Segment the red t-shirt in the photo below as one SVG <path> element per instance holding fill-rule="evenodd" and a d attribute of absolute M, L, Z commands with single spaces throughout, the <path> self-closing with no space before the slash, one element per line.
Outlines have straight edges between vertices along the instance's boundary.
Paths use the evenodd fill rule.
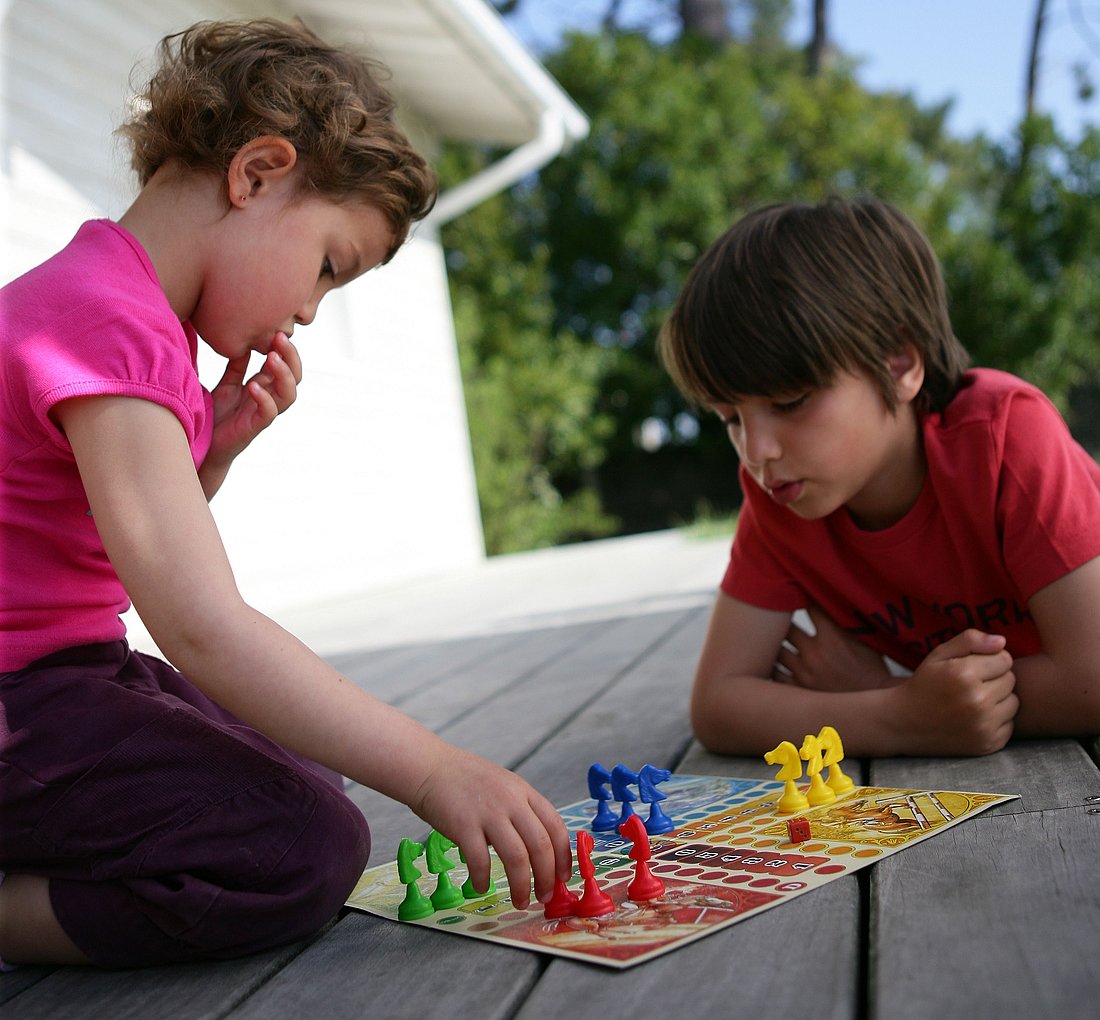
<path fill-rule="evenodd" d="M 1073 439 L 1055 408 L 1039 390 L 1006 373 L 979 369 L 966 373 L 963 387 L 943 412 L 925 415 L 922 423 L 927 472 L 919 500 L 902 520 L 881 532 L 858 529 L 844 507 L 820 520 L 808 521 L 775 504 L 742 469 L 741 480 L 745 498 L 722 590 L 740 601 L 769 610 L 790 611 L 817 603 L 833 620 L 872 647 L 913 670 L 933 648 L 969 627 L 1006 635 L 1008 651 L 1018 658 L 1039 652 L 1042 643 L 1026 602 L 1039 590 L 1100 554 L 1100 466 Z"/>

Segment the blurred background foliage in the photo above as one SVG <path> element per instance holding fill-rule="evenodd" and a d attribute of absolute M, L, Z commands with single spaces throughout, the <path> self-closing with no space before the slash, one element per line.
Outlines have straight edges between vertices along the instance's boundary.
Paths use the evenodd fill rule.
<path fill-rule="evenodd" d="M 1059 136 L 1050 118 L 1024 110 L 1016 136 L 1007 143 L 948 135 L 945 105 L 922 109 L 909 96 L 867 92 L 845 54 L 787 43 L 788 0 L 719 0 L 725 15 L 717 30 L 697 31 L 683 17 L 676 32 L 619 31 L 610 16 L 601 33 L 569 35 L 543 62 L 592 121 L 588 138 L 534 176 L 445 226 L 444 233 L 487 549 L 490 554 L 681 525 L 703 514 L 727 516 L 740 504 L 735 457 L 717 422 L 684 402 L 666 378 L 654 354 L 658 331 L 690 267 L 711 241 L 743 213 L 762 203 L 873 193 L 901 207 L 927 231 L 943 263 L 956 331 L 977 364 L 1013 371 L 1040 386 L 1055 400 L 1084 444 L 1098 448 L 1095 384 L 1100 342 L 1100 133 L 1092 129 L 1073 142 Z M 501 154 L 466 146 L 447 149 L 438 165 L 444 184 L 466 177 Z"/>

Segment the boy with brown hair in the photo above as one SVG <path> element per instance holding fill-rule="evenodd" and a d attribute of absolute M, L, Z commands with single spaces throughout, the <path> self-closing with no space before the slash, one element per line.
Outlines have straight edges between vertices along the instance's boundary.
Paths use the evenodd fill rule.
<path fill-rule="evenodd" d="M 1010 374 L 966 367 L 969 358 L 952 331 L 940 268 L 927 240 L 908 218 L 881 200 L 772 205 L 749 214 L 712 245 L 692 271 L 661 335 L 661 357 L 681 392 L 720 417 L 740 458 L 744 506 L 696 674 L 692 700 L 693 726 L 706 747 L 723 753 L 762 753 L 793 733 L 814 732 L 828 722 L 843 733 L 848 753 L 874 756 L 985 754 L 999 749 L 1012 737 L 1100 732 L 1100 471 L 1040 391 Z M 791 622 L 799 609 L 808 610 L 814 634 Z M 903 678 L 887 667 L 884 655 L 912 672 Z"/>

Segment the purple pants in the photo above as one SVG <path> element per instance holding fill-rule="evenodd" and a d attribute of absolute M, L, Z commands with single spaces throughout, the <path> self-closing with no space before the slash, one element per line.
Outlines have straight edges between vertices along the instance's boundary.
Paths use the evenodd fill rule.
<path fill-rule="evenodd" d="M 287 751 L 213 703 L 168 664 L 116 642 L 74 648 L 47 657 L 16 673 L 0 674 L 0 871 L 47 876 L 54 911 L 69 937 L 96 965 L 129 967 L 208 958 L 230 958 L 291 942 L 314 933 L 338 912 L 366 864 L 371 840 L 365 819 L 341 790 L 339 777 Z"/>

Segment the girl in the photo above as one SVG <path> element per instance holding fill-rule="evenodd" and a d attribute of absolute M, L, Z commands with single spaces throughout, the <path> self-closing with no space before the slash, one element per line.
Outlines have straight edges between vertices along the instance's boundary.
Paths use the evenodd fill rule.
<path fill-rule="evenodd" d="M 339 786 L 339 772 L 401 801 L 461 846 L 477 888 L 488 886 L 490 844 L 503 860 L 517 907 L 527 906 L 531 872 L 540 901 L 571 866 L 567 833 L 552 806 L 517 776 L 454 747 L 355 687 L 241 598 L 207 505 L 237 455 L 294 400 L 302 366 L 291 333 L 312 320 L 323 295 L 390 259 L 434 200 L 434 178 L 393 121 L 393 102 L 365 60 L 328 46 L 302 26 L 268 21 L 199 24 L 165 40 L 141 110 L 125 127 L 142 191 L 118 223 L 91 221 L 62 252 L 4 289 L 0 325 L 0 521 L 4 530 L 0 623 L 0 953 L 3 960 L 129 966 L 240 955 L 308 936 L 338 911 L 366 863 L 370 832 Z M 130 598 L 173 667 L 128 648 L 119 616 Z M 224 375 L 211 394 L 200 386 L 194 364 L 199 338 L 228 360 Z M 252 351 L 265 356 L 260 372 L 244 379 Z"/>

